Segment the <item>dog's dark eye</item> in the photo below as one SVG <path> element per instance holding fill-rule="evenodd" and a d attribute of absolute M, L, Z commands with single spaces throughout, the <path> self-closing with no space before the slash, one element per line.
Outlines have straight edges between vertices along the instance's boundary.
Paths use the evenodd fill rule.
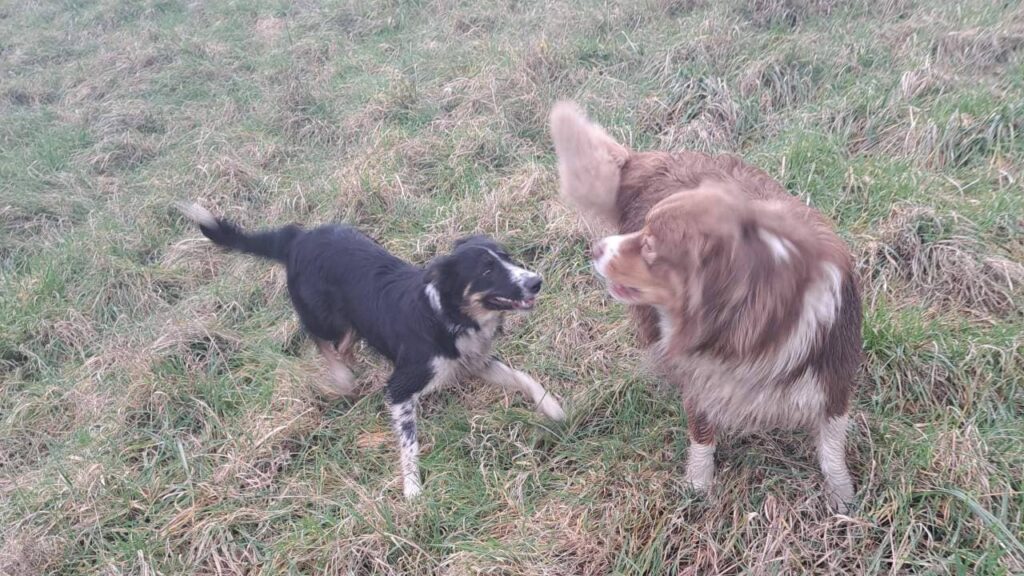
<path fill-rule="evenodd" d="M 484 270 L 482 274 L 485 276 L 489 274 L 494 270 L 496 263 L 495 259 L 488 258 L 485 262 L 484 266 Z"/>

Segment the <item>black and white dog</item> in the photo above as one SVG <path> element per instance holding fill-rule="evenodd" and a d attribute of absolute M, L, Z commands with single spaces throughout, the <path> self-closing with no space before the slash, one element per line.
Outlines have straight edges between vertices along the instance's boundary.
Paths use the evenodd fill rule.
<path fill-rule="evenodd" d="M 491 347 L 507 312 L 532 310 L 543 279 L 516 264 L 496 242 L 486 236 L 473 236 L 457 241 L 452 252 L 421 268 L 403 261 L 354 228 L 340 225 L 328 225 L 306 231 L 293 225 L 270 231 L 246 233 L 194 203 L 178 206 L 212 242 L 229 249 L 276 260 L 286 266 L 289 293 L 302 324 L 312 336 L 329 367 L 332 389 L 340 395 L 351 394 L 356 386 L 350 367 L 354 360 L 352 346 L 360 337 L 395 365 L 386 387 L 393 426 L 399 442 L 405 497 L 413 497 L 421 492 L 416 424 L 416 403 L 423 394 L 473 374 L 490 383 L 528 394 L 542 413 L 554 420 L 564 420 L 564 413 L 557 400 L 529 375 L 513 369 L 491 356 Z"/>

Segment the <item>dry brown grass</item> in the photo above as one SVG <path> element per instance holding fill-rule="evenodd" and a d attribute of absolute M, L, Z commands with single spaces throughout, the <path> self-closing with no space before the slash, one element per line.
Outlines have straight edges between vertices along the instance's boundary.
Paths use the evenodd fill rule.
<path fill-rule="evenodd" d="M 706 78 L 698 80 L 690 79 L 680 85 L 676 84 L 668 88 L 669 100 L 650 98 L 639 104 L 638 113 L 638 129 L 658 136 L 659 148 L 672 149 L 694 149 L 709 152 L 721 152 L 735 147 L 740 111 L 726 82 L 720 78 Z"/>
<path fill-rule="evenodd" d="M 1024 20 L 1018 18 L 1018 22 L 1004 29 L 993 29 L 989 27 L 979 27 L 949 32 L 939 37 L 933 45 L 933 52 L 936 59 L 953 65 L 974 68 L 985 68 L 1008 62 L 1016 52 L 1024 47 Z"/>
<path fill-rule="evenodd" d="M 989 247 L 980 242 L 975 226 L 962 217 L 940 217 L 934 209 L 917 206 L 896 206 L 889 218 L 878 227 L 878 241 L 867 244 L 862 270 L 874 279 L 873 286 L 878 291 L 911 293 L 913 302 L 928 305 L 940 305 L 959 312 L 966 312 L 980 318 L 1005 320 L 1007 316 L 1020 313 L 1024 287 L 1024 264 L 1004 254 L 994 254 Z"/>

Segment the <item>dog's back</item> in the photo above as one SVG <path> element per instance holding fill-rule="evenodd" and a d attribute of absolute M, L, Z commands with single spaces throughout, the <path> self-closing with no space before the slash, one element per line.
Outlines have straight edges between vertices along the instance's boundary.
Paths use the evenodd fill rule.
<path fill-rule="evenodd" d="M 424 270 L 398 258 L 357 229 L 342 225 L 327 225 L 307 231 L 295 241 L 288 267 L 288 284 L 293 303 L 308 330 L 317 337 L 328 340 L 336 338 L 337 325 L 353 328 L 372 347 L 392 360 L 401 352 L 398 342 L 407 347 L 418 341 L 432 341 L 440 325 L 435 321 L 415 321 L 423 315 Z"/>

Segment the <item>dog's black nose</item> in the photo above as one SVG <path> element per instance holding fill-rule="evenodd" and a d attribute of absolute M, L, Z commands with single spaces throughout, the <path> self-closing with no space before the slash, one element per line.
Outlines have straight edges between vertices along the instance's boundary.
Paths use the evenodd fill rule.
<path fill-rule="evenodd" d="M 530 277 L 524 281 L 523 286 L 526 291 L 531 294 L 536 294 L 540 291 L 542 283 L 542 277 L 538 275 Z"/>

